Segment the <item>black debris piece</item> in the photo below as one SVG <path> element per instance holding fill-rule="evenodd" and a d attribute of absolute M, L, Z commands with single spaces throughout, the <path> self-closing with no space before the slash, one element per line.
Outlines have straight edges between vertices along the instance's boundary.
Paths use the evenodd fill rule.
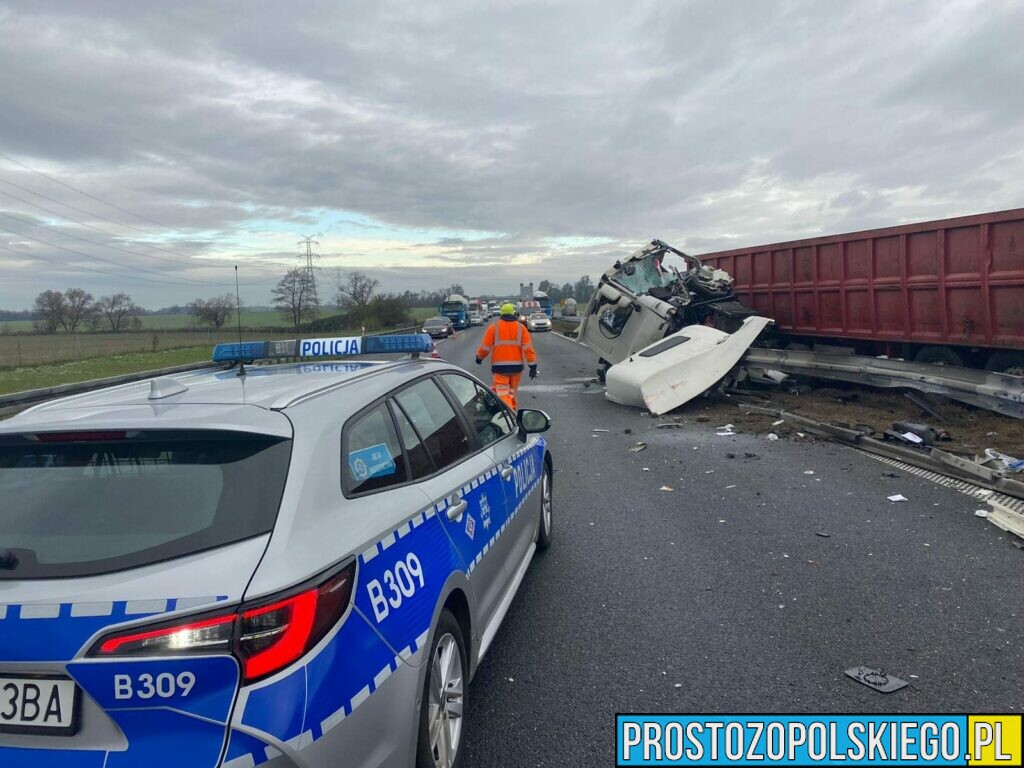
<path fill-rule="evenodd" d="M 847 676 L 881 693 L 891 693 L 899 690 L 909 685 L 906 681 L 879 670 L 861 666 L 857 666 L 844 671 Z"/>

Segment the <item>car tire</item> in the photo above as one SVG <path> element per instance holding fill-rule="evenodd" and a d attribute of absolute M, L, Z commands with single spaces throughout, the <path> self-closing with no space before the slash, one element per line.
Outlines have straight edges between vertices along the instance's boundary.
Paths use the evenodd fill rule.
<path fill-rule="evenodd" d="M 550 466 L 545 464 L 541 481 L 540 494 L 541 512 L 538 526 L 537 547 L 538 551 L 545 551 L 551 546 L 553 535 L 553 491 L 552 472 Z"/>
<path fill-rule="evenodd" d="M 417 768 L 459 768 L 463 762 L 463 726 L 468 684 L 468 658 L 461 628 L 453 614 L 445 608 L 440 614 L 426 662 L 427 666 L 420 710 L 416 764 Z M 455 742 L 454 755 L 449 751 L 453 738 Z M 450 712 L 446 717 L 442 712 Z"/>

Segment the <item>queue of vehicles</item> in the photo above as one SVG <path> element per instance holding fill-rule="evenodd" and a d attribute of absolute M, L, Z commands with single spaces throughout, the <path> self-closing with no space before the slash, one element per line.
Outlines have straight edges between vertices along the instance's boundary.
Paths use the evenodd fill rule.
<path fill-rule="evenodd" d="M 333 768 L 337 765 L 452 768 L 465 739 L 466 688 L 496 634 L 534 554 L 552 543 L 552 456 L 542 436 L 551 421 L 541 411 L 511 411 L 479 380 L 441 359 L 394 359 L 394 353 L 429 353 L 434 343 L 424 334 L 221 344 L 210 368 L 93 391 L 40 404 L 0 424 L 0 525 L 5 533 L 0 552 L 0 764 L 24 768 L 209 767 Z M 294 357 L 348 358 L 264 365 L 255 361 Z"/>

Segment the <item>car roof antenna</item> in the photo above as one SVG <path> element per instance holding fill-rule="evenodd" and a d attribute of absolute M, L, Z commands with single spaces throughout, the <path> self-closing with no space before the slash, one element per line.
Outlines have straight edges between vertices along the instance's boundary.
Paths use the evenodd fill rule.
<path fill-rule="evenodd" d="M 238 267 L 236 263 L 234 266 L 234 272 L 236 287 L 236 312 L 239 348 L 241 348 L 242 342 L 242 337 L 241 318 L 240 314 L 241 308 L 238 277 Z M 236 375 L 239 377 L 246 377 L 246 372 L 243 360 L 239 361 L 239 370 Z"/>

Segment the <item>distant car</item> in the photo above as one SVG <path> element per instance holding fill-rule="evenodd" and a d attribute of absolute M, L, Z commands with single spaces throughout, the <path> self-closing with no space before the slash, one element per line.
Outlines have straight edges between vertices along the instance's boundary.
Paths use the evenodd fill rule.
<path fill-rule="evenodd" d="M 543 311 L 538 301 L 526 299 L 519 302 L 517 309 L 517 315 L 520 322 L 528 324 L 529 317 L 533 314 Z"/>
<path fill-rule="evenodd" d="M 427 358 L 249 365 L 265 355 L 325 357 L 429 351 L 429 341 L 419 334 L 219 344 L 210 368 L 88 392 L 36 406 L 0 424 L 0 761 L 7 768 L 179 767 L 184 768 L 372 768 L 461 766 L 466 738 L 477 722 L 469 688 L 534 555 L 552 542 L 552 456 L 541 434 L 551 422 L 541 410 L 510 411 L 483 383 L 452 364 Z"/>
<path fill-rule="evenodd" d="M 539 331 L 552 331 L 552 325 L 551 320 L 544 311 L 534 312 L 528 317 L 527 322 L 528 330 L 532 332 Z"/>
<path fill-rule="evenodd" d="M 476 311 L 472 311 L 469 315 L 470 326 L 478 326 L 483 324 L 484 320 L 484 316 L 480 312 Z"/>
<path fill-rule="evenodd" d="M 451 319 L 439 316 L 426 319 L 421 332 L 428 334 L 431 338 L 447 338 L 454 333 L 454 329 Z"/>

